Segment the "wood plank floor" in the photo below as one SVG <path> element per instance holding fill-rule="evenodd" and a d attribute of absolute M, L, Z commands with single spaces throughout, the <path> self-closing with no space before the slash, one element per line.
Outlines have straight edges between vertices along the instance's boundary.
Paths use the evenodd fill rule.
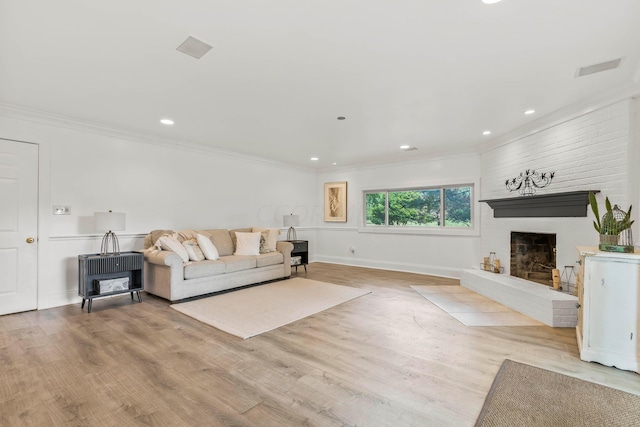
<path fill-rule="evenodd" d="M 473 426 L 501 362 L 507 358 L 639 394 L 640 375 L 579 360 L 574 330 L 538 326 L 516 327 L 466 327 L 411 289 L 410 285 L 456 285 L 458 281 L 428 276 L 319 263 L 309 265 L 307 278 L 373 290 L 370 294 L 245 341 L 200 323 L 170 308 L 167 301 L 146 295 L 142 304 L 132 303 L 128 296 L 96 300 L 91 315 L 80 309 L 80 304 L 0 317 L 0 426 L 44 425 L 275 426 Z"/>

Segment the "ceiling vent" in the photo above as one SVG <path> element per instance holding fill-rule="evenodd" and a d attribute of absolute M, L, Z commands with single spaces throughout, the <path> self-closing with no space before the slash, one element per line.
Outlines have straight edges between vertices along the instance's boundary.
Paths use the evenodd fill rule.
<path fill-rule="evenodd" d="M 583 67 L 578 69 L 576 76 L 579 77 L 592 74 L 597 73 L 608 70 L 618 68 L 622 60 L 622 58 L 612 60 L 592 65 Z"/>
<path fill-rule="evenodd" d="M 197 39 L 193 37 L 189 36 L 176 50 L 197 59 L 199 59 L 205 55 L 208 51 L 212 49 L 212 46 Z"/>

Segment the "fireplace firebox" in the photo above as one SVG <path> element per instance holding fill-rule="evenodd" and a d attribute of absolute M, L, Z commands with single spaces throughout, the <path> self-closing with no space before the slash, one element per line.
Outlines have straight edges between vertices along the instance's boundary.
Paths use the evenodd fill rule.
<path fill-rule="evenodd" d="M 511 238 L 510 275 L 535 282 L 548 286 L 552 286 L 552 270 L 556 268 L 556 234 L 544 233 L 522 232 L 511 231 Z"/>

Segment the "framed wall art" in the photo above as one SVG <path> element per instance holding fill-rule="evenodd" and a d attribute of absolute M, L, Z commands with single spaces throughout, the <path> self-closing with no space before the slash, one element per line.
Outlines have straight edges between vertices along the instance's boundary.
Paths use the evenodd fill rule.
<path fill-rule="evenodd" d="M 324 184 L 324 222 L 347 222 L 347 181 L 342 182 L 333 182 Z"/>

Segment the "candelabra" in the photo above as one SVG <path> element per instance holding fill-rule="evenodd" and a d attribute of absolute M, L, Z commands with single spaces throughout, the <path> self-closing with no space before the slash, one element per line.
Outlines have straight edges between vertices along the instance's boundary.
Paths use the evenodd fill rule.
<path fill-rule="evenodd" d="M 512 179 L 507 179 L 505 182 L 506 187 L 510 192 L 517 191 L 522 196 L 533 196 L 535 193 L 537 188 L 545 188 L 550 184 L 556 172 L 545 172 L 541 173 L 534 170 L 529 169 L 524 172 L 521 172 L 520 175 Z"/>

